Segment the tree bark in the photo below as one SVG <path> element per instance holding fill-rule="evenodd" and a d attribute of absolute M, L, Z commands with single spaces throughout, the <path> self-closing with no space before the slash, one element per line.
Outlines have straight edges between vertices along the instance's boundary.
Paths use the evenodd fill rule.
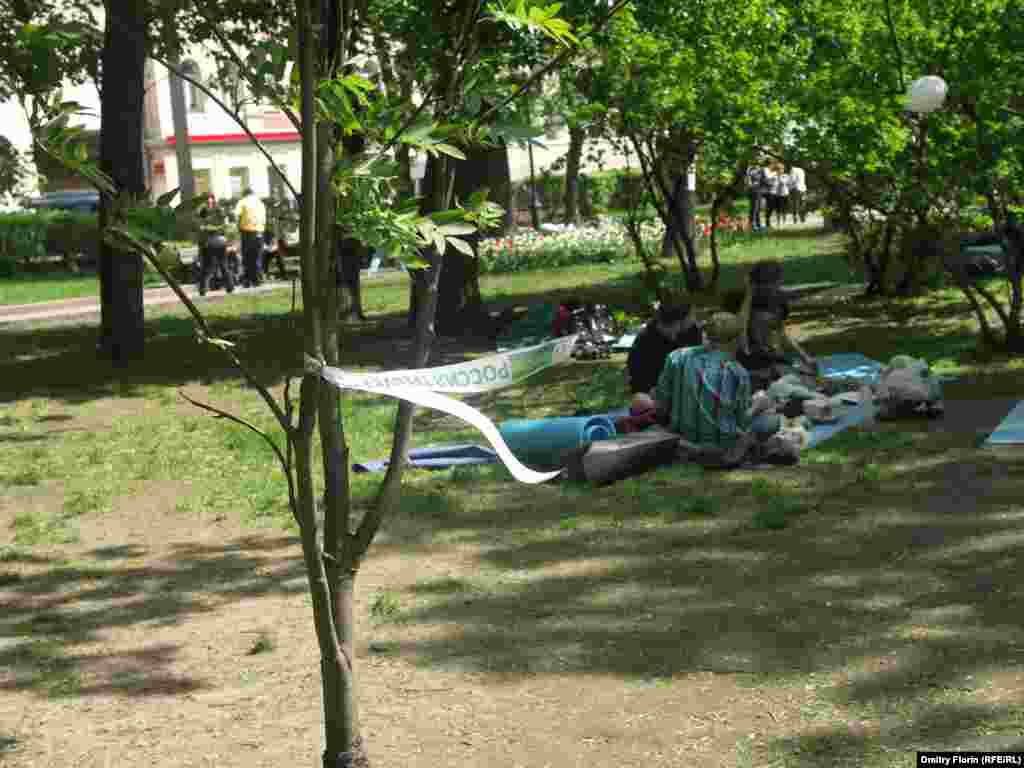
<path fill-rule="evenodd" d="M 145 193 L 143 138 L 144 69 L 146 52 L 147 4 L 141 0 L 107 0 L 102 62 L 104 81 L 101 98 L 100 167 L 115 183 L 119 191 L 139 196 Z M 144 350 L 143 267 L 140 255 L 115 249 L 101 240 L 99 266 L 101 317 L 100 355 L 122 367 L 142 357 Z M 110 222 L 111 201 L 102 195 L 99 216 L 101 230 Z"/>
<path fill-rule="evenodd" d="M 577 126 L 570 126 L 569 131 L 570 142 L 566 157 L 565 187 L 564 194 L 564 224 L 579 224 L 579 177 L 583 150 L 587 131 Z"/>
<path fill-rule="evenodd" d="M 368 250 L 364 244 L 347 236 L 346 232 L 336 233 L 337 241 L 336 253 L 339 296 L 338 297 L 338 320 L 350 322 L 366 320 L 361 299 L 361 267 Z M 346 156 L 351 159 L 357 158 L 365 151 L 366 143 L 365 135 L 355 134 L 342 139 L 342 146 Z"/>
<path fill-rule="evenodd" d="M 461 335 L 468 332 L 487 333 L 489 319 L 484 311 L 479 284 L 479 262 L 475 255 L 471 257 L 450 248 L 444 254 L 444 268 L 439 279 L 436 324 L 437 333 L 441 335 Z M 506 210 L 506 226 L 511 213 L 511 186 L 507 147 L 502 146 L 497 148 L 472 148 L 467 151 L 467 161 L 451 161 L 456 165 L 454 193 L 457 200 L 464 201 L 473 193 L 486 186 L 490 191 L 488 198 Z M 432 162 L 428 167 L 427 185 L 431 184 L 434 167 Z M 475 252 L 479 237 L 467 237 Z"/>
<path fill-rule="evenodd" d="M 338 320 L 345 322 L 363 321 L 367 319 L 363 309 L 361 298 L 361 265 L 368 250 L 359 240 L 339 236 L 337 249 L 338 271 Z"/>
<path fill-rule="evenodd" d="M 191 200 L 196 196 L 188 126 L 184 85 L 184 81 L 173 72 L 168 72 L 168 82 L 170 93 L 172 119 L 175 138 L 175 149 L 178 171 L 179 198 L 181 202 Z M 178 48 L 179 42 L 172 23 L 165 24 L 165 35 L 168 52 L 168 61 L 175 70 L 180 70 L 180 56 Z"/>
<path fill-rule="evenodd" d="M 683 173 L 675 172 L 671 190 L 667 197 L 666 204 L 669 214 L 663 244 L 663 257 L 675 252 L 686 279 L 687 289 L 692 293 L 703 289 L 703 279 L 697 264 L 696 253 L 692 236 L 688 229 L 688 223 L 691 216 L 690 195 L 687 189 L 687 173 L 684 169 Z"/>

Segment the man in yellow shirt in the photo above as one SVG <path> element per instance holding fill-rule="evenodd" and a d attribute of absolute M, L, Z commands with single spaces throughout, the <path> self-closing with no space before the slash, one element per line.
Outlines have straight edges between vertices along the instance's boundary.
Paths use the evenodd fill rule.
<path fill-rule="evenodd" d="M 263 233 L 266 228 L 266 210 L 264 204 L 254 193 L 250 186 L 243 191 L 243 197 L 236 206 L 235 213 L 240 233 L 243 262 L 243 272 L 242 287 L 259 286 L 262 281 L 262 244 Z"/>

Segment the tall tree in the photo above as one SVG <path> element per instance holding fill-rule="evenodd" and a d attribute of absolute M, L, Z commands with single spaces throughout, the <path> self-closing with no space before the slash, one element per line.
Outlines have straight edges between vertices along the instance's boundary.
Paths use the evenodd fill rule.
<path fill-rule="evenodd" d="M 148 4 L 142 0 L 105 0 L 106 17 L 101 72 L 117 76 L 105 76 L 101 96 L 100 169 L 114 181 L 119 190 L 141 198 L 146 194 L 143 147 L 144 69 L 147 47 Z M 118 248 L 105 241 L 100 241 L 101 352 L 109 356 L 114 364 L 122 366 L 140 358 L 144 350 L 143 268 L 140 254 L 129 249 Z M 99 218 L 101 231 L 110 220 L 112 200 L 104 194 L 101 198 Z"/>
<path fill-rule="evenodd" d="M 602 40 L 600 62 L 592 67 L 591 99 L 605 110 L 608 128 L 628 140 L 639 161 L 647 191 L 665 227 L 664 255 L 677 254 L 688 291 L 702 290 L 705 282 L 698 264 L 694 240 L 688 224 L 692 203 L 687 187 L 687 175 L 699 152 L 733 141 L 739 152 L 748 152 L 752 144 L 780 139 L 786 108 L 774 87 L 790 62 L 784 46 L 786 19 L 764 0 L 702 0 L 694 3 L 660 3 L 641 5 L 621 17 Z"/>
<path fill-rule="evenodd" d="M 185 93 L 185 83 L 177 73 L 181 66 L 181 58 L 180 53 L 181 41 L 172 19 L 164 22 L 164 44 L 166 48 L 168 61 L 172 68 L 168 76 L 168 80 L 174 136 L 180 194 L 182 200 L 192 200 L 195 196 L 195 186 Z M 172 8 L 167 14 L 173 18 Z"/>

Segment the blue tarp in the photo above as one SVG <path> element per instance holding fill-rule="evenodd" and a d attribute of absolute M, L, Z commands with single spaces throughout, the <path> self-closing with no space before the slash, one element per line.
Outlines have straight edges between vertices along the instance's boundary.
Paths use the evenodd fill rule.
<path fill-rule="evenodd" d="M 984 443 L 988 446 L 1009 445 L 1017 445 L 1024 444 L 1024 400 L 1016 405 L 1000 423 Z"/>
<path fill-rule="evenodd" d="M 444 469 L 461 465 L 493 464 L 498 462 L 497 454 L 492 450 L 482 446 L 469 444 L 431 446 L 410 450 L 409 455 L 410 465 L 415 468 L 426 469 Z M 354 472 L 383 472 L 389 464 L 387 459 L 352 464 Z"/>

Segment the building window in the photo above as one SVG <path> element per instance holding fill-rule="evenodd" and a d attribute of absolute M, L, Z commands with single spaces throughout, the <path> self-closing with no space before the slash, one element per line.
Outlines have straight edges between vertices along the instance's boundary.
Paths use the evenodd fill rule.
<path fill-rule="evenodd" d="M 209 195 L 212 189 L 211 177 L 211 173 L 210 169 L 194 169 L 193 174 L 196 195 Z"/>
<path fill-rule="evenodd" d="M 230 193 L 232 198 L 237 199 L 242 197 L 244 190 L 250 186 L 250 176 L 248 167 L 237 167 L 230 169 L 229 173 L 230 187 Z"/>
<path fill-rule="evenodd" d="M 206 111 L 206 95 L 189 81 L 184 81 L 187 88 L 187 94 L 188 110 L 191 112 L 202 113 Z M 181 72 L 197 82 L 202 82 L 202 74 L 197 64 L 191 60 L 186 60 L 181 65 Z"/>
<path fill-rule="evenodd" d="M 285 178 L 287 171 L 287 167 L 282 164 L 276 168 L 273 166 L 268 166 L 269 191 L 271 199 L 278 200 L 283 200 L 287 198 Z"/>

